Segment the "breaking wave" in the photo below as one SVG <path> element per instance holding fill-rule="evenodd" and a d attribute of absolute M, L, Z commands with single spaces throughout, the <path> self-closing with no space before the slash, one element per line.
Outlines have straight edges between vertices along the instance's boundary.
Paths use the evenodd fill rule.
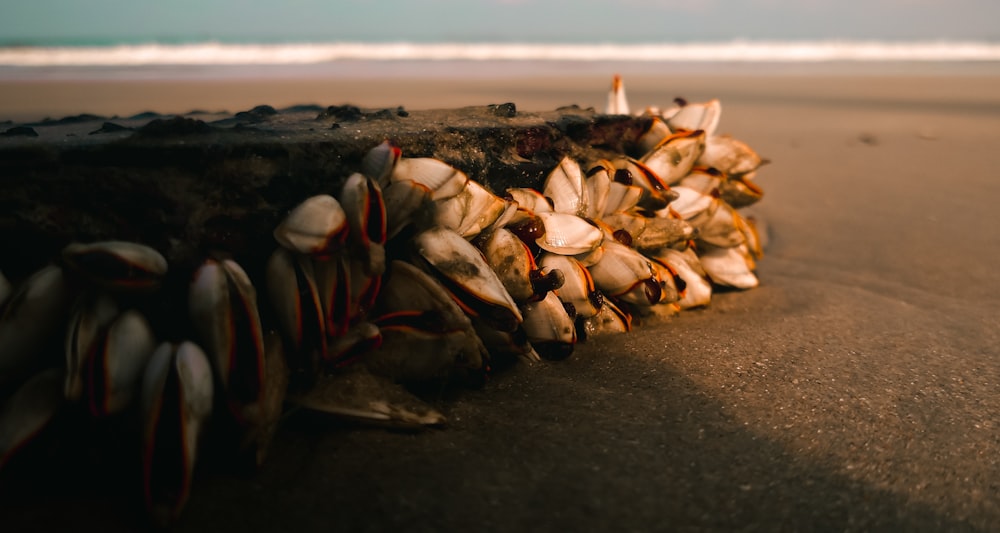
<path fill-rule="evenodd" d="M 960 61 L 1000 61 L 1000 43 L 982 42 L 872 42 L 838 41 L 789 42 L 734 41 L 713 43 L 592 44 L 470 43 L 361 43 L 233 44 L 213 42 L 189 44 L 153 44 L 98 46 L 34 47 L 0 47 L 0 66 L 23 67 L 169 65 L 280 65 L 311 64 L 355 60 L 380 61 L 419 60 L 519 61 L 746 62 L 785 62 Z"/>

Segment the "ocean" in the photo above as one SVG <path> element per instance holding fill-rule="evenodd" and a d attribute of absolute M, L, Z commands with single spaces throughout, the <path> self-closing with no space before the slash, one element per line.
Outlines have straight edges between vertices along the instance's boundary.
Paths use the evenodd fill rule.
<path fill-rule="evenodd" d="M 711 69 L 723 64 L 730 68 L 753 70 L 812 66 L 816 68 L 881 69 L 881 65 L 893 65 L 906 71 L 964 67 L 994 71 L 1000 67 L 1000 42 L 970 41 L 765 41 L 737 40 L 722 42 L 605 43 L 367 42 L 245 43 L 224 42 L 68 44 L 33 46 L 13 45 L 0 47 L 0 80 L 61 79 L 154 79 L 167 78 L 200 79 L 269 76 L 321 77 L 325 76 L 378 77 L 432 76 L 436 73 L 453 72 L 456 65 L 461 65 L 465 76 L 480 77 L 507 75 L 513 70 L 520 74 L 603 71 L 610 65 L 624 71 L 644 71 L 664 63 L 686 70 Z"/>

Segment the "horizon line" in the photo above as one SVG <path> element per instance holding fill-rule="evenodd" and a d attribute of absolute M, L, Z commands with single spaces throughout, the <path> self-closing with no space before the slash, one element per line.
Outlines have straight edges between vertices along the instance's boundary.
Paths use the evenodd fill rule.
<path fill-rule="evenodd" d="M 321 41 L 286 43 L 231 43 L 214 40 L 184 43 L 153 43 L 61 46 L 0 46 L 0 66 L 16 67 L 183 65 L 218 65 L 313 64 L 349 60 L 386 61 L 398 60 L 425 61 L 615 61 L 648 62 L 691 61 L 701 62 L 730 61 L 762 62 L 881 61 L 1000 61 L 1000 41 L 949 40 L 945 39 L 900 41 L 835 39 L 787 40 L 730 39 L 725 41 L 668 41 L 633 43 L 606 42 L 592 43 L 478 42 L 443 41 L 435 42 L 390 41 L 380 42 L 346 41 Z"/>

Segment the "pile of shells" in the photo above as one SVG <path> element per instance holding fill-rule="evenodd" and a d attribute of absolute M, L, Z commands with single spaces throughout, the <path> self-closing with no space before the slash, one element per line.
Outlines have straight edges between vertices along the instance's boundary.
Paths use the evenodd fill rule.
<path fill-rule="evenodd" d="M 208 257 L 187 282 L 188 338 L 158 339 L 142 310 L 163 296 L 169 265 L 160 253 L 143 244 L 115 241 L 70 244 L 54 263 L 13 287 L 0 275 L 0 469 L 20 457 L 33 441 L 67 418 L 127 428 L 111 434 L 136 434 L 142 498 L 153 521 L 166 524 L 178 515 L 187 498 L 199 449 L 210 426 L 212 438 L 259 465 L 285 408 L 291 405 L 374 422 L 414 427 L 443 424 L 445 417 L 404 390 L 399 383 L 433 380 L 480 382 L 498 363 L 567 358 L 580 337 L 628 332 L 635 318 L 671 316 L 683 309 L 708 305 L 714 285 L 747 289 L 758 284 L 753 272 L 762 244 L 754 220 L 737 211 L 763 195 L 752 179 L 762 160 L 742 142 L 715 133 L 721 107 L 714 101 L 646 110 L 653 120 L 639 142 L 643 156 L 587 161 L 565 158 L 549 174 L 541 191 L 522 187 L 492 192 L 461 171 L 435 159 L 406 157 L 388 141 L 369 150 L 360 168 L 334 194 L 308 197 L 273 230 L 278 244 L 259 280 L 252 280 L 237 262 L 225 256 Z M 609 94 L 608 113 L 628 113 L 623 87 L 617 76 Z M 55 339 L 61 355 L 50 356 Z"/>

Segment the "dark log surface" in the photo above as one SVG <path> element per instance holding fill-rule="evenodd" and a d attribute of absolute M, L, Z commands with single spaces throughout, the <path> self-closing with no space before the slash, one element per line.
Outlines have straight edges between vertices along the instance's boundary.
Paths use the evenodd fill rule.
<path fill-rule="evenodd" d="M 353 106 L 299 106 L 278 111 L 266 105 L 231 115 L 192 112 L 184 116 L 164 116 L 148 113 L 126 119 L 83 115 L 8 126 L 0 137 L 0 250 L 0 270 L 13 279 L 20 279 L 52 259 L 69 241 L 132 240 L 153 246 L 167 257 L 172 269 L 188 270 L 208 253 L 222 252 L 255 264 L 274 249 L 271 231 L 289 209 L 310 195 L 324 193 L 335 194 L 346 177 L 360 170 L 362 156 L 386 138 L 401 147 L 405 157 L 433 157 L 451 164 L 500 194 L 508 186 L 538 186 L 564 154 L 583 159 L 624 152 L 648 121 L 631 117 L 602 115 L 573 106 L 546 113 L 518 113 L 513 103 L 456 109 L 407 112 L 403 109 L 364 110 Z"/>

